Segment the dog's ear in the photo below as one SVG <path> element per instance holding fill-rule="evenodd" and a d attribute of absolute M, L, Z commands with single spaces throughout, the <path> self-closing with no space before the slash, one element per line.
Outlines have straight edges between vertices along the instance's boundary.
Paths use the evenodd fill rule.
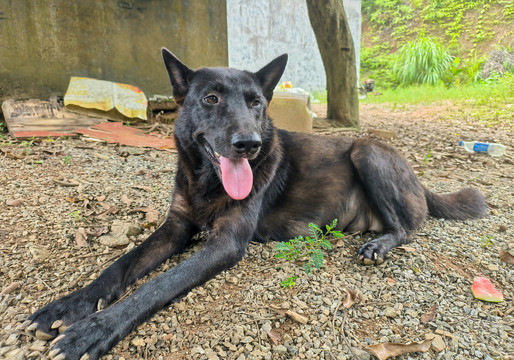
<path fill-rule="evenodd" d="M 180 105 L 183 101 L 188 90 L 190 80 L 194 71 L 189 68 L 181 62 L 175 55 L 165 48 L 163 46 L 162 51 L 163 58 L 170 80 L 171 84 L 173 88 L 173 95 L 176 103 Z"/>
<path fill-rule="evenodd" d="M 285 69 L 287 62 L 288 58 L 288 54 L 283 54 L 272 61 L 257 72 L 255 73 L 262 87 L 264 95 L 269 103 L 271 100 L 273 95 L 273 91 L 275 87 L 278 83 Z"/>

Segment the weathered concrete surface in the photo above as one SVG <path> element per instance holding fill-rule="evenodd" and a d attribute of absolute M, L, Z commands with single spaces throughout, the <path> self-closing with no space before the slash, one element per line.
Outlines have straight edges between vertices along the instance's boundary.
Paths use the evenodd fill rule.
<path fill-rule="evenodd" d="M 305 1 L 297 0 L 264 0 L 260 1 L 246 0 L 227 0 L 227 20 L 229 51 L 229 66 L 251 70 L 257 70 L 275 57 L 285 53 L 289 53 L 289 60 L 282 80 L 292 81 L 294 87 L 302 87 L 309 91 L 326 89 L 326 80 L 324 68 L 314 33 L 311 26 Z M 359 76 L 360 62 L 361 16 L 361 0 L 342 0 L 345 8 L 355 47 L 357 63 L 356 70 Z"/>
<path fill-rule="evenodd" d="M 160 48 L 165 45 L 191 67 L 228 65 L 227 47 L 226 0 L 105 0 L 74 1 L 62 0 L 0 0 L 0 101 L 8 97 L 46 99 L 53 95 L 64 95 L 71 76 L 83 76 L 112 81 L 132 84 L 141 88 L 146 95 L 171 93 L 171 87 L 161 59 Z"/>

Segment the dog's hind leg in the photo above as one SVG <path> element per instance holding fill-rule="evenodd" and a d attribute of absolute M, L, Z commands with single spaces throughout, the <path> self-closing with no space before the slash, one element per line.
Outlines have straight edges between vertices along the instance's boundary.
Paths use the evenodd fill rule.
<path fill-rule="evenodd" d="M 366 264 L 381 263 L 390 249 L 409 242 L 411 232 L 422 224 L 427 215 L 427 206 L 423 188 L 410 167 L 402 157 L 391 147 L 385 144 L 367 139 L 360 139 L 355 141 L 351 154 L 351 159 L 360 179 L 366 198 L 375 215 L 379 217 L 383 227 L 383 235 L 363 245 L 358 251 L 359 259 Z"/>
<path fill-rule="evenodd" d="M 182 251 L 185 245 L 190 238 L 192 230 L 189 222 L 185 218 L 171 211 L 165 223 L 139 246 L 123 256 L 102 272 L 99 277 L 87 286 L 57 300 L 49 304 L 32 314 L 29 318 L 32 322 L 29 328 L 46 337 L 55 337 L 67 327 L 114 302 L 125 291 L 126 287 L 156 267 L 172 255 Z"/>

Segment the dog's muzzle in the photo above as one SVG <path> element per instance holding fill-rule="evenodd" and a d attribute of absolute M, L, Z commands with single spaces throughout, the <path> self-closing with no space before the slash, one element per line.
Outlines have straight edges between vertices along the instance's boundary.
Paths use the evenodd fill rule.
<path fill-rule="evenodd" d="M 232 145 L 236 153 L 245 157 L 252 157 L 256 155 L 259 151 L 262 145 L 262 141 L 259 135 L 255 133 L 249 134 L 235 134 L 232 138 Z"/>

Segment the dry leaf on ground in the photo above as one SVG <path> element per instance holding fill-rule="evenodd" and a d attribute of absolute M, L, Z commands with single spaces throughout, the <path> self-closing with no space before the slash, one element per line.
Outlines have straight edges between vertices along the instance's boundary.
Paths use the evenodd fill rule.
<path fill-rule="evenodd" d="M 346 288 L 344 288 L 343 291 L 346 292 L 347 295 L 343 303 L 344 308 L 350 308 L 356 301 L 357 297 L 356 293 L 352 289 Z"/>
<path fill-rule="evenodd" d="M 127 207 L 131 207 L 130 206 L 133 201 L 134 200 L 132 200 L 125 194 L 123 194 L 121 198 L 121 202 L 125 204 Z"/>
<path fill-rule="evenodd" d="M 420 321 L 421 321 L 422 324 L 425 324 L 434 319 L 437 313 L 437 304 L 434 304 L 427 313 L 426 313 L 422 316 Z"/>
<path fill-rule="evenodd" d="M 499 257 L 501 261 L 511 264 L 514 264 L 514 256 L 508 252 L 499 249 Z"/>
<path fill-rule="evenodd" d="M 13 200 L 8 200 L 6 203 L 7 206 L 20 206 L 24 204 L 24 199 L 15 199 Z"/>
<path fill-rule="evenodd" d="M 86 247 L 87 245 L 87 235 L 85 230 L 83 227 L 79 227 L 76 232 L 75 235 L 75 239 L 77 246 L 82 247 Z"/>
<path fill-rule="evenodd" d="M 5 295 L 10 293 L 15 290 L 20 286 L 20 282 L 18 282 L 16 281 L 5 287 L 0 293 L 0 295 Z"/>
<path fill-rule="evenodd" d="M 272 330 L 266 330 L 266 332 L 269 338 L 270 338 L 274 345 L 278 345 L 280 343 L 281 337 L 280 335 L 276 333 Z"/>
<path fill-rule="evenodd" d="M 428 339 L 421 342 L 415 342 L 407 344 L 384 343 L 367 346 L 365 350 L 375 356 L 380 360 L 384 360 L 394 356 L 396 356 L 408 353 L 419 352 L 425 352 L 429 350 L 431 346 L 432 339 Z"/>

